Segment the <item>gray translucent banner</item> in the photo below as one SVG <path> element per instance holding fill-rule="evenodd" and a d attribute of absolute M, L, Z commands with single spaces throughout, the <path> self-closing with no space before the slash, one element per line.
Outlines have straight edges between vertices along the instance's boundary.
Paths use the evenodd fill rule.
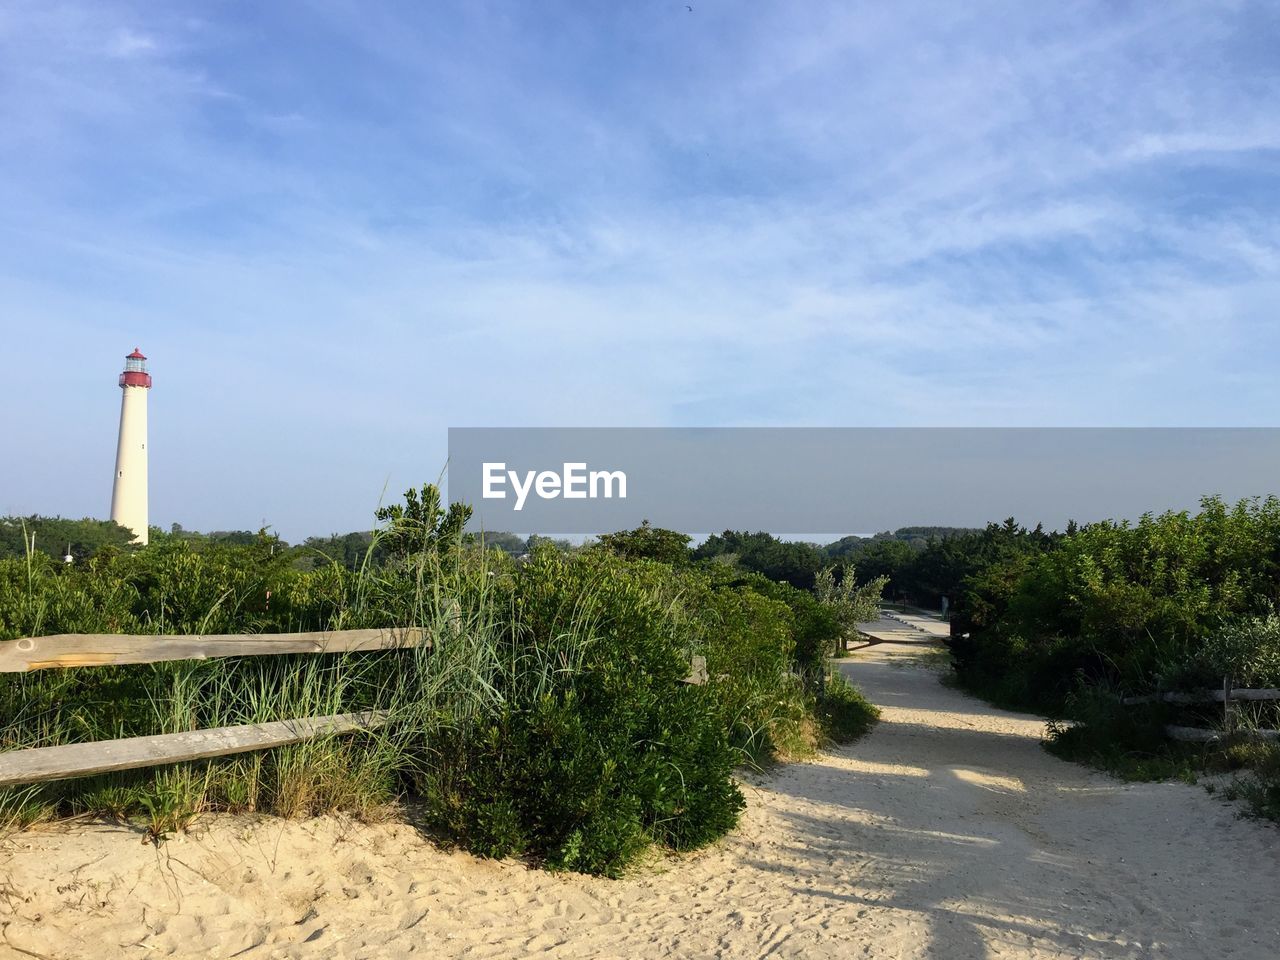
<path fill-rule="evenodd" d="M 1135 519 L 1145 512 L 1195 508 L 1203 495 L 1216 494 L 1231 500 L 1280 491 L 1280 428 L 452 428 L 449 432 L 448 497 L 473 505 L 476 528 L 589 535 L 633 527 L 644 521 L 693 534 L 743 529 L 799 534 L 865 533 L 911 525 L 979 526 L 1013 516 L 1024 524 L 1060 528 L 1070 520 Z"/>

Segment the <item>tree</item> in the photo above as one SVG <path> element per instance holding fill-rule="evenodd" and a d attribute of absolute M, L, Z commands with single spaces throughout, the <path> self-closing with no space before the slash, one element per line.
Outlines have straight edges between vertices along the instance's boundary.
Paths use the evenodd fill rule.
<path fill-rule="evenodd" d="M 0 517 L 0 557 L 21 558 L 25 556 L 34 534 L 36 550 L 61 561 L 69 547 L 74 561 L 80 563 L 106 549 L 122 550 L 130 547 L 134 533 L 114 522 L 85 518 L 77 520 L 67 518 L 33 515 L 26 517 Z"/>
<path fill-rule="evenodd" d="M 405 494 L 405 503 L 378 508 L 376 518 L 386 524 L 381 533 L 381 540 L 390 555 L 399 560 L 430 554 L 445 556 L 459 549 L 462 543 L 464 529 L 472 514 L 472 508 L 468 505 L 454 502 L 444 511 L 440 490 L 433 484 L 423 484 L 420 494 L 411 487 Z"/>
<path fill-rule="evenodd" d="M 783 541 L 765 532 L 726 531 L 722 534 L 711 536 L 693 552 L 695 559 L 713 559 L 730 554 L 736 556 L 736 565 L 742 569 L 760 573 L 773 580 L 783 581 L 803 590 L 812 589 L 815 574 L 827 561 L 821 549 L 810 543 Z"/>
<path fill-rule="evenodd" d="M 601 535 L 598 540 L 601 547 L 626 559 L 652 559 L 678 566 L 690 563 L 691 556 L 688 545 L 692 537 L 675 531 L 651 526 L 646 518 L 639 527 L 632 530 Z"/>
<path fill-rule="evenodd" d="M 510 532 L 496 531 L 483 531 L 474 535 L 477 543 L 481 543 L 484 547 L 503 550 L 511 556 L 517 557 L 529 551 L 528 543 L 526 539 Z"/>
<path fill-rule="evenodd" d="M 817 573 L 815 580 L 815 592 L 820 602 L 833 612 L 841 628 L 841 636 L 837 641 L 837 654 L 842 640 L 856 630 L 856 624 L 877 618 L 884 588 L 889 577 L 881 576 L 863 584 L 858 584 L 853 567 L 847 567 L 837 581 L 835 567 L 827 567 Z"/>
<path fill-rule="evenodd" d="M 375 543 L 373 533 L 358 531 L 345 534 L 333 534 L 328 537 L 309 537 L 297 550 L 301 555 L 297 563 L 303 569 L 316 569 L 333 563 L 352 571 L 361 569 L 367 556 L 374 567 L 385 561 L 385 550 L 380 543 Z"/>

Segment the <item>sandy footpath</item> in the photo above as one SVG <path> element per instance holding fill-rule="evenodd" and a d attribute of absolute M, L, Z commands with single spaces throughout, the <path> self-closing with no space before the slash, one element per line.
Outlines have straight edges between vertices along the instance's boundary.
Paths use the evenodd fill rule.
<path fill-rule="evenodd" d="M 842 666 L 884 710 L 884 721 L 863 741 L 810 763 L 789 765 L 748 789 L 749 808 L 739 831 L 716 847 L 681 860 L 666 860 L 623 882 L 556 876 L 434 849 L 408 824 L 354 825 L 331 819 L 294 823 L 215 816 L 156 850 L 129 828 L 82 823 L 38 829 L 0 839 L 0 957 L 94 958 L 197 957 L 430 957 L 826 957 L 947 958 L 1030 957 L 1273 958 L 1280 955 L 1280 830 L 1246 820 L 1199 788 L 1176 784 L 1124 785 L 1047 755 L 1039 746 L 1040 721 L 995 710 L 938 684 L 936 674 L 915 662 L 920 650 L 886 645 L 862 651 Z"/>

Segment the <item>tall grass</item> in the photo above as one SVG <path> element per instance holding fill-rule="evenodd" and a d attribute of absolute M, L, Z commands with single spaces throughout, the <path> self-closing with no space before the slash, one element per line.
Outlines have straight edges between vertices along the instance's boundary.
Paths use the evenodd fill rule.
<path fill-rule="evenodd" d="M 838 687 L 821 708 L 802 680 L 827 628 L 811 596 L 795 590 L 771 597 L 768 583 L 746 584 L 655 560 L 623 558 L 601 548 L 572 557 L 543 546 L 524 565 L 465 541 L 465 510 L 441 510 L 438 492 L 429 487 L 387 511 L 359 569 L 293 569 L 265 541 L 249 548 L 159 542 L 136 554 L 105 555 L 69 570 L 38 556 L 0 563 L 0 639 L 59 632 L 228 633 L 415 626 L 431 639 L 415 648 L 328 655 L 284 655 L 0 675 L 0 751 L 374 710 L 387 716 L 378 728 L 237 756 L 0 791 L 0 827 L 80 814 L 139 819 L 156 840 L 210 811 L 255 812 L 291 817 L 341 811 L 369 819 L 385 815 L 400 798 L 413 797 L 438 832 L 484 855 L 522 854 L 551 867 L 615 875 L 651 844 L 684 850 L 712 841 L 733 826 L 743 805 L 733 769 L 809 752 L 826 736 L 854 736 L 874 719 L 874 710 L 851 690 Z M 713 679 L 706 687 L 682 684 L 694 654 L 706 656 Z"/>
<path fill-rule="evenodd" d="M 0 791 L 0 826 L 22 825 L 69 814 L 98 813 L 121 817 L 142 813 L 163 833 L 208 810 L 257 811 L 296 816 L 341 810 L 374 817 L 402 792 L 408 757 L 405 730 L 427 740 L 440 729 L 460 729 L 494 710 L 499 698 L 493 679 L 502 668 L 488 570 L 483 566 L 468 572 L 459 561 L 446 567 L 436 555 L 431 576 L 379 570 L 368 563 L 349 581 L 347 602 L 322 612 L 322 618 L 295 620 L 294 629 L 341 629 L 356 625 L 422 625 L 433 643 L 413 649 L 328 655 L 287 655 L 49 671 L 0 677 L 0 749 L 45 746 L 256 723 L 375 709 L 388 712 L 388 722 L 378 730 L 323 738 L 249 755 Z M 147 622 L 94 600 L 91 584 L 106 584 L 109 598 L 129 594 L 127 578 L 70 577 L 36 556 L 28 556 L 21 571 L 22 589 L 11 599 L 8 633 L 34 636 L 51 629 L 100 630 L 115 625 L 140 632 L 210 632 L 211 627 L 225 628 L 228 609 L 244 610 L 262 584 L 206 591 L 212 600 L 204 616 L 192 621 L 189 604 L 161 586 L 155 613 Z M 174 566 L 197 569 L 184 555 L 176 565 L 160 560 L 161 571 Z M 341 570 L 306 577 L 324 583 Z M 471 601 L 465 611 L 459 606 L 459 593 Z"/>

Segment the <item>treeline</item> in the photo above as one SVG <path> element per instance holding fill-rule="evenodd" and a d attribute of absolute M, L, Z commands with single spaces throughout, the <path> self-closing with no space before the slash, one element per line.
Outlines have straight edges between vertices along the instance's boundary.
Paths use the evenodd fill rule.
<path fill-rule="evenodd" d="M 0 558 L 21 558 L 33 549 L 47 556 L 61 560 L 68 554 L 78 563 L 103 551 L 127 549 L 133 537 L 129 530 L 111 521 L 103 521 L 86 518 L 80 520 L 58 517 L 33 516 L 26 517 L 0 517 Z"/>
<path fill-rule="evenodd" d="M 678 550 L 660 556 L 668 563 L 687 554 L 694 560 L 715 560 L 804 589 L 812 589 L 818 572 L 828 567 L 856 569 L 859 582 L 866 584 L 887 576 L 886 598 L 935 607 L 974 568 L 970 557 L 990 553 L 992 537 L 1008 539 L 1006 528 L 991 527 L 984 531 L 947 527 L 906 527 L 868 537 L 848 536 L 827 545 L 779 539 L 765 532 L 724 531 L 690 550 L 688 537 L 681 535 Z M 297 568 L 312 570 L 335 563 L 350 571 L 386 562 L 386 553 L 372 530 L 309 537 L 294 545 L 266 530 L 196 532 L 175 523 L 168 530 L 152 527 L 152 544 L 183 541 L 198 549 L 216 545 L 246 546 L 263 541 Z M 35 550 L 61 560 L 70 544 L 74 562 L 82 562 L 100 552 L 132 550 L 129 531 L 110 521 L 32 516 L 0 518 L 0 557 L 22 558 L 34 535 Z M 515 558 L 531 554 L 539 545 L 549 544 L 563 551 L 579 550 L 567 541 L 534 534 L 526 538 L 511 532 L 466 533 L 467 542 L 499 550 Z"/>
<path fill-rule="evenodd" d="M 1280 686 L 1280 658 L 1262 646 L 1227 657 L 1209 651 L 1226 649 L 1215 639 L 1245 622 L 1274 615 L 1280 596 L 1280 499 L 1248 499 L 1231 506 L 1211 496 L 1203 500 L 1199 511 L 1143 515 L 1136 523 L 1102 522 L 1047 535 L 1011 525 L 988 529 L 987 550 L 971 553 L 952 619 L 952 645 L 959 674 L 975 685 L 987 685 L 1007 700 L 1033 705 L 1063 705 L 1082 685 L 1107 685 L 1147 693 L 1157 685 L 1221 683 L 1224 674 Z"/>
<path fill-rule="evenodd" d="M 1222 705 L 1154 703 L 1125 707 L 1121 698 L 1155 691 L 1221 689 L 1225 677 L 1235 687 L 1280 688 L 1280 499 L 1246 499 L 1232 505 L 1208 496 L 1198 510 L 1144 515 L 1135 523 L 1096 523 L 1049 535 L 1005 524 L 973 539 L 947 539 L 933 551 L 942 560 L 954 543 L 971 551 L 949 566 L 964 573 L 953 612 L 950 646 L 957 676 L 966 687 L 1005 705 L 1037 711 L 1064 720 L 1051 725 L 1051 748 L 1065 757 L 1085 760 L 1130 777 L 1194 776 L 1198 770 L 1252 768 L 1231 790 L 1245 795 L 1256 813 L 1280 819 L 1280 750 L 1245 737 L 1227 738 L 1212 748 L 1171 743 L 1163 734 L 1166 724 L 1214 728 L 1221 725 Z M 1280 711 L 1275 703 L 1242 704 L 1236 721 L 1240 729 L 1280 727 Z"/>
<path fill-rule="evenodd" d="M 102 552 L 117 552 L 135 549 L 130 531 L 112 521 L 31 515 L 22 517 L 0 517 L 0 558 L 21 559 L 32 549 L 58 561 L 70 555 L 74 563 L 82 562 Z M 370 562 L 375 565 L 385 562 L 386 555 L 373 530 L 309 537 L 297 544 L 291 544 L 266 529 L 257 531 L 241 530 L 201 532 L 186 529 L 175 522 L 168 530 L 158 527 L 151 527 L 150 538 L 153 543 L 181 541 L 200 547 L 207 545 L 247 546 L 265 539 L 290 562 L 302 569 L 313 569 L 333 563 L 353 571 Z M 512 556 L 526 555 L 540 543 L 548 542 L 562 549 L 569 549 L 568 542 L 534 535 L 527 538 L 505 532 L 467 534 L 469 541 L 504 551 Z"/>
<path fill-rule="evenodd" d="M 962 591 L 964 583 L 972 574 L 1006 558 L 1044 549 L 1062 535 L 1044 532 L 1043 528 L 1026 529 L 1010 519 L 1001 524 L 989 524 L 985 529 L 945 527 L 906 527 L 868 537 L 848 536 L 825 546 L 813 543 L 781 540 L 767 533 L 728 531 L 708 538 L 693 551 L 695 558 L 725 561 L 801 588 L 809 588 L 823 569 L 853 570 L 860 584 L 884 580 L 884 599 L 937 609 L 945 596 L 953 603 Z"/>
<path fill-rule="evenodd" d="M 572 551 L 546 540 L 527 543 L 518 560 L 501 544 L 462 533 L 470 511 L 428 486 L 380 512 L 372 539 L 311 567 L 273 536 L 197 536 L 171 529 L 142 550 L 111 545 L 72 565 L 41 553 L 0 559 L 0 640 L 60 633 L 236 633 L 415 625 L 431 631 L 431 646 L 327 657 L 276 656 L 0 675 L 0 751 L 371 709 L 389 712 L 385 729 L 237 757 L 0 791 L 0 827 L 80 812 L 140 818 L 157 839 L 207 810 L 272 812 L 291 816 L 339 810 L 373 814 L 401 795 L 418 797 L 430 828 L 485 856 L 521 855 L 552 868 L 616 875 L 652 845 L 678 851 L 705 845 L 732 828 L 744 803 L 734 769 L 813 751 L 825 738 L 852 738 L 874 722 L 875 709 L 825 667 L 827 657 L 855 621 L 873 613 L 877 597 L 848 577 L 820 576 L 813 591 L 775 581 L 735 563 L 695 557 L 683 535 L 644 525 Z M 694 657 L 704 657 L 712 683 L 685 684 Z"/>
<path fill-rule="evenodd" d="M 1075 524 L 1068 525 L 1066 533 L 1046 532 L 1039 525 L 1029 529 L 1011 518 L 1001 523 L 991 523 L 981 529 L 906 528 L 910 530 L 931 530 L 926 538 L 878 538 L 843 554 L 856 565 L 859 576 L 865 579 L 881 576 L 887 577 L 886 599 L 939 610 L 945 598 L 953 605 L 959 600 L 969 579 L 980 571 L 1014 558 L 1044 551 L 1075 530 Z"/>

